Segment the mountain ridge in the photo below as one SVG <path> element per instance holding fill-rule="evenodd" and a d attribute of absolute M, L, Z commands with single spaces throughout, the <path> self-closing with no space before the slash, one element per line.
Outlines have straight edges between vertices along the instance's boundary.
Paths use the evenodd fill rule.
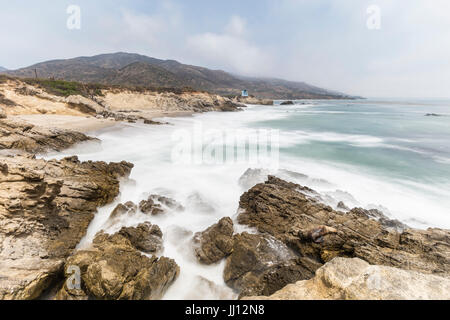
<path fill-rule="evenodd" d="M 183 64 L 175 60 L 163 60 L 134 53 L 119 52 L 103 54 L 92 56 L 83 56 L 70 59 L 60 59 L 41 62 L 28 67 L 15 70 L 9 70 L 5 72 L 10 75 L 25 78 L 33 78 L 37 76 L 41 78 L 53 78 L 78 82 L 148 87 L 188 87 L 223 95 L 240 95 L 241 90 L 246 89 L 250 94 L 259 98 L 282 99 L 340 99 L 353 97 L 338 92 L 324 89 L 304 83 L 273 78 L 258 78 L 235 75 L 221 70 L 214 70 L 193 65 Z"/>

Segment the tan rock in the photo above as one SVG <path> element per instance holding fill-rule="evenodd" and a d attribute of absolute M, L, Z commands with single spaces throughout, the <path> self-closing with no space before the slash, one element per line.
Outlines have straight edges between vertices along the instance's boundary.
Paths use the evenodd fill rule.
<path fill-rule="evenodd" d="M 77 143 L 96 140 L 85 135 L 85 134 L 69 130 L 57 129 L 52 129 L 35 126 L 26 122 L 8 119 L 0 120 L 0 149 L 14 149 L 34 153 L 43 153 L 47 151 L 60 151 L 72 146 Z"/>
<path fill-rule="evenodd" d="M 300 257 L 283 243 L 271 236 L 265 235 L 243 233 L 234 236 L 233 243 L 232 253 L 227 259 L 224 271 L 224 280 L 231 287 L 240 292 L 240 296 L 259 295 L 268 295 L 272 294 L 286 285 L 295 282 L 299 280 L 310 279 L 321 264 L 307 257 Z"/>
<path fill-rule="evenodd" d="M 157 253 L 163 249 L 163 239 L 162 241 L 163 234 L 161 230 L 158 225 L 152 225 L 149 221 L 144 223 L 140 224 L 136 227 L 123 227 L 118 233 L 128 239 L 135 248 L 143 252 L 148 253 Z"/>
<path fill-rule="evenodd" d="M 130 163 L 79 162 L 76 157 L 48 161 L 28 156 L 17 156 L 11 157 L 0 157 L 0 299 L 35 299 L 60 276 L 64 259 L 71 254 L 84 235 L 98 207 L 111 202 L 119 194 L 119 178 L 128 176 L 132 167 Z"/>
<path fill-rule="evenodd" d="M 199 261 L 204 264 L 212 264 L 218 262 L 230 254 L 233 248 L 233 239 L 234 227 L 231 218 L 227 217 L 222 219 L 216 224 L 210 227 L 206 230 L 195 234 L 193 240 L 196 256 Z"/>
<path fill-rule="evenodd" d="M 241 210 L 237 220 L 242 224 L 256 228 L 259 232 L 268 233 L 294 250 L 301 256 L 309 257 L 322 264 L 328 262 L 336 257 L 360 258 L 374 265 L 383 265 L 445 276 L 450 275 L 450 231 L 438 229 L 419 230 L 409 229 L 399 232 L 395 226 L 399 224 L 385 218 L 374 216 L 372 212 L 360 209 L 354 209 L 347 213 L 337 211 L 306 195 L 312 192 L 301 186 L 270 176 L 266 183 L 256 185 L 241 197 L 240 204 Z"/>
<path fill-rule="evenodd" d="M 65 268 L 77 266 L 81 273 L 81 286 L 77 291 L 68 290 L 65 284 L 55 298 L 67 300 L 71 299 L 90 298 L 104 300 L 153 300 L 160 299 L 171 284 L 175 281 L 179 274 L 179 268 L 175 261 L 164 257 L 158 258 L 154 256 L 150 257 L 141 254 L 126 237 L 119 233 L 110 236 L 100 231 L 94 240 L 93 245 L 90 249 L 77 252 L 67 260 Z"/>
<path fill-rule="evenodd" d="M 366 262 L 357 258 L 352 259 L 336 258 L 319 269 L 313 279 L 299 282 L 287 286 L 269 297 L 256 297 L 244 298 L 250 300 L 450 300 L 450 279 L 409 270 L 404 270 L 391 267 L 370 265 Z"/>

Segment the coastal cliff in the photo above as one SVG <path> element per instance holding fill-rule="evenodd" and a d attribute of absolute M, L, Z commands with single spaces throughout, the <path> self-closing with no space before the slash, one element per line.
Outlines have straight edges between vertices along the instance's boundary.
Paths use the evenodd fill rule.
<path fill-rule="evenodd" d="M 165 117 L 215 111 L 239 111 L 244 105 L 219 95 L 185 89 L 174 89 L 162 88 L 150 89 L 135 87 L 115 87 L 45 79 L 18 79 L 0 75 L 0 118 L 10 117 L 26 121 L 33 124 L 49 127 L 80 129 L 86 131 L 93 127 L 102 127 L 111 125 L 116 121 L 138 122 L 143 121 L 148 124 L 159 124 L 153 118 Z M 92 123 L 92 127 L 85 124 Z M 46 123 L 51 122 L 51 127 Z"/>

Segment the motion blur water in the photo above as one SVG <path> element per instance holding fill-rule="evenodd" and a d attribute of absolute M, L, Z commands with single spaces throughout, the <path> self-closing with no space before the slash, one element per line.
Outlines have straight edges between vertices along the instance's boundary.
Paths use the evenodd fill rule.
<path fill-rule="evenodd" d="M 205 229 L 223 217 L 236 217 L 240 197 L 245 190 L 237 182 L 250 165 L 244 163 L 228 162 L 220 165 L 187 163 L 174 164 L 171 159 L 173 148 L 178 142 L 171 139 L 176 130 L 184 129 L 190 132 L 199 121 L 205 127 L 221 130 L 263 128 L 280 130 L 280 168 L 308 175 L 308 179 L 299 180 L 293 175 L 283 177 L 306 185 L 336 200 L 345 202 L 349 207 L 378 208 L 391 217 L 398 219 L 414 227 L 425 228 L 430 226 L 450 228 L 450 102 L 369 101 L 324 101 L 302 102 L 293 106 L 250 106 L 246 111 L 235 113 L 208 113 L 185 118 L 163 119 L 174 125 L 150 126 L 139 124 L 122 124 L 115 128 L 100 132 L 96 135 L 103 142 L 82 145 L 55 156 L 60 157 L 77 154 L 81 160 L 129 161 L 135 164 L 129 182 L 121 184 L 121 193 L 115 203 L 100 209 L 79 247 L 84 247 L 90 243 L 97 232 L 102 229 L 112 233 L 124 226 L 134 226 L 147 220 L 160 226 L 164 234 L 165 249 L 162 255 L 175 259 L 181 269 L 181 276 L 166 294 L 165 299 L 223 299 L 237 297 L 224 283 L 222 276 L 224 265 L 202 266 L 196 262 L 190 241 L 194 233 Z M 177 200 L 187 209 L 182 212 L 172 212 L 156 217 L 137 214 L 112 225 L 108 224 L 109 214 L 118 203 L 129 201 L 137 203 L 151 194 L 161 194 Z M 435 113 L 443 116 L 424 116 L 428 113 Z M 237 232 L 245 229 L 241 226 L 236 226 Z"/>

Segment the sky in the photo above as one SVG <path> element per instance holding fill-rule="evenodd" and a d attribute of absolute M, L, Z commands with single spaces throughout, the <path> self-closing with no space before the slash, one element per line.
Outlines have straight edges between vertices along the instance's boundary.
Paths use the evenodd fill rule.
<path fill-rule="evenodd" d="M 450 98 L 450 0 L 442 0 L 226 0 L 130 0 L 126 1 L 112 0 L 58 0 L 10 1 L 0 0 L 0 66 L 15 69 L 48 60 L 115 52 L 134 52 L 162 59 L 173 59 L 186 63 L 248 76 L 274 77 L 304 82 L 349 94 L 370 97 L 399 97 Z M 74 20 L 73 12 L 66 12 L 71 4 L 80 8 L 80 20 Z M 68 28 L 68 22 L 80 21 L 80 28 Z"/>

